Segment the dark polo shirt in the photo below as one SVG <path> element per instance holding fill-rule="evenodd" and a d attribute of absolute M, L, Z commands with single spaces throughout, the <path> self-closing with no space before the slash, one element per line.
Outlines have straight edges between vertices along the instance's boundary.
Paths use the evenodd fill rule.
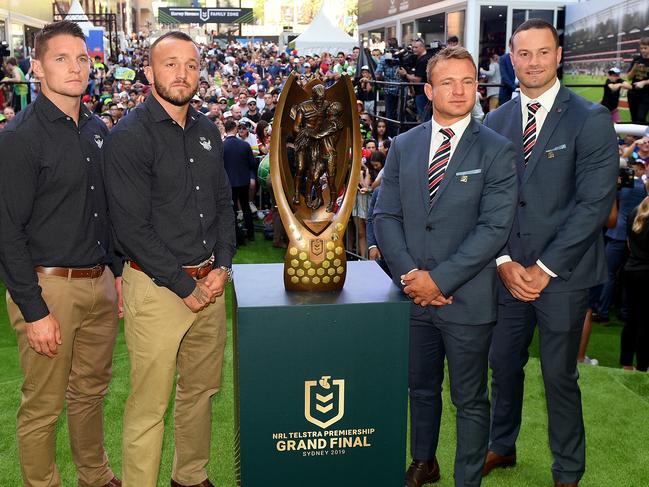
<path fill-rule="evenodd" d="M 182 298 L 187 297 L 195 287 L 195 281 L 181 269 L 183 265 L 194 265 L 208 258 L 213 252 L 216 266 L 230 266 L 235 252 L 235 228 L 230 185 L 223 165 L 223 147 L 219 130 L 209 119 L 189 107 L 184 129 L 171 118 L 154 96 L 150 95 L 143 104 L 131 111 L 113 130 L 106 152 L 106 172 L 109 204 L 119 250 L 129 259 L 135 261 L 158 285 L 165 286 Z"/>

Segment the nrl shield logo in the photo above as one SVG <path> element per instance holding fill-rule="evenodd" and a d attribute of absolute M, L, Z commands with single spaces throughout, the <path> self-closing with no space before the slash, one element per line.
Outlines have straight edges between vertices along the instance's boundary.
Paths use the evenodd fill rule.
<path fill-rule="evenodd" d="M 199 142 L 200 144 L 205 150 L 210 151 L 211 151 L 211 141 L 202 136 L 199 138 Z"/>
<path fill-rule="evenodd" d="M 103 140 L 101 136 L 97 134 L 94 135 L 94 140 L 98 147 L 101 149 L 103 145 Z"/>
<path fill-rule="evenodd" d="M 325 429 L 339 421 L 344 415 L 345 391 L 345 380 L 341 379 L 331 380 L 331 376 L 322 376 L 320 380 L 316 381 L 305 381 L 305 407 L 304 411 L 306 420 L 320 428 Z"/>

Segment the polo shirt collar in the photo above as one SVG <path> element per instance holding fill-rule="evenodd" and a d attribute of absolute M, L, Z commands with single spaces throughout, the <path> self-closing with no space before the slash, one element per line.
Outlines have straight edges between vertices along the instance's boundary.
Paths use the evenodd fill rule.
<path fill-rule="evenodd" d="M 68 116 L 61 110 L 45 95 L 42 92 L 36 99 L 34 103 L 35 108 L 46 117 L 48 121 L 52 122 L 61 118 L 67 118 Z M 80 125 L 91 118 L 92 115 L 84 104 L 80 103 L 79 123 Z"/>
<path fill-rule="evenodd" d="M 155 122 L 160 122 L 166 120 L 173 120 L 171 116 L 166 111 L 162 106 L 154 95 L 150 94 L 146 99 L 144 104 Z M 187 129 L 198 121 L 198 112 L 190 105 L 188 105 L 187 119 L 186 120 L 185 129 Z"/>

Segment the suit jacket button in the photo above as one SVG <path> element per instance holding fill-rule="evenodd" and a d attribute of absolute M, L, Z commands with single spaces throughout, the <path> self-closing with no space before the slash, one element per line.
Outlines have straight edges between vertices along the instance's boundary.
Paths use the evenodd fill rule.
<path fill-rule="evenodd" d="M 516 235 L 519 239 L 521 235 L 520 232 L 517 232 Z"/>
<path fill-rule="evenodd" d="M 526 206 L 526 202 L 524 201 L 520 201 L 519 204 L 520 207 L 524 207 Z"/>
<path fill-rule="evenodd" d="M 426 227 L 426 231 L 432 231 L 433 227 L 431 225 L 427 225 Z"/>

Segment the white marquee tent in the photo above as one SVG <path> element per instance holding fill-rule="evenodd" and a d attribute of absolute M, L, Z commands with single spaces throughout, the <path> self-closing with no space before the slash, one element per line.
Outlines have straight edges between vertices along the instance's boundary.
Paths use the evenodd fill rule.
<path fill-rule="evenodd" d="M 350 53 L 354 47 L 358 45 L 358 42 L 333 23 L 327 15 L 323 7 L 306 30 L 293 41 L 296 49 L 299 55 L 309 55 L 320 54 L 324 51 L 331 53 L 334 55 L 338 52 Z"/>
<path fill-rule="evenodd" d="M 79 0 L 73 0 L 69 10 L 66 17 L 66 20 L 70 20 L 78 24 L 81 28 L 86 36 L 88 36 L 89 31 L 97 29 L 89 20 L 84 11 L 81 5 Z M 100 26 L 99 29 L 103 29 Z"/>

